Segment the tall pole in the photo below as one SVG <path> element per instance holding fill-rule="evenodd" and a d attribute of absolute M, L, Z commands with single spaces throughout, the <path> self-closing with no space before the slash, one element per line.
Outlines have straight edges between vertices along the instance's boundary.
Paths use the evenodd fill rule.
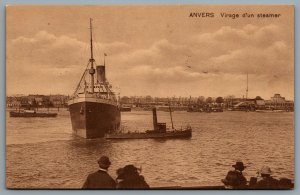
<path fill-rule="evenodd" d="M 90 17 L 90 44 L 91 56 L 90 60 L 89 60 L 91 64 L 91 69 L 90 67 L 89 73 L 91 76 L 91 93 L 94 93 L 94 78 L 95 70 L 93 64 L 94 66 L 94 61 L 95 61 L 93 57 L 93 46 L 92 31 L 92 20 Z"/>
<path fill-rule="evenodd" d="M 104 53 L 104 62 L 103 63 L 105 67 L 105 58 L 107 55 L 108 54 Z"/>
<path fill-rule="evenodd" d="M 91 55 L 91 59 L 93 59 L 93 43 L 92 28 L 92 18 L 90 18 L 90 45 Z M 92 61 L 92 65 L 93 67 L 93 63 Z"/>
<path fill-rule="evenodd" d="M 172 112 L 170 104 L 170 99 L 169 102 L 169 109 L 171 121 L 172 127 L 173 130 L 174 128 L 172 116 Z"/>
<path fill-rule="evenodd" d="M 247 73 L 247 81 L 246 94 L 246 101 L 248 98 L 248 71 Z"/>

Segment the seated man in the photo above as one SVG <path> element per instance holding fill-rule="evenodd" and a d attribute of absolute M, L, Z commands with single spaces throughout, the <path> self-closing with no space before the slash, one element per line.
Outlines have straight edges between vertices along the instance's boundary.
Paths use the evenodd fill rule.
<path fill-rule="evenodd" d="M 270 168 L 267 166 L 263 166 L 260 171 L 261 179 L 262 180 L 258 181 L 254 187 L 254 189 L 279 189 L 279 182 L 278 180 L 271 177 L 272 172 Z"/>
<path fill-rule="evenodd" d="M 243 163 L 244 162 L 239 161 L 234 165 L 231 166 L 235 168 L 235 170 L 228 171 L 226 178 L 221 180 L 225 185 L 225 187 L 229 188 L 230 189 L 245 189 L 247 184 L 247 181 L 245 177 L 243 176 L 242 171 L 246 168 Z"/>

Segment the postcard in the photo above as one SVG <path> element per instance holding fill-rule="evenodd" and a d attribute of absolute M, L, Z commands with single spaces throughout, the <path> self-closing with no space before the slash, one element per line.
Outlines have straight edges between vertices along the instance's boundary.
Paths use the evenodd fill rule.
<path fill-rule="evenodd" d="M 117 190 L 136 189 L 216 189 L 220 190 L 241 189 L 249 190 L 262 189 L 294 189 L 294 5 L 195 5 L 8 5 L 6 9 L 6 188 L 11 189 L 113 189 Z"/>

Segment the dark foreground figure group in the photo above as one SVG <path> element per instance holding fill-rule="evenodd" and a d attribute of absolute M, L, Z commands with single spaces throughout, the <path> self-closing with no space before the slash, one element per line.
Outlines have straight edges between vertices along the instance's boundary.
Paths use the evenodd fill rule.
<path fill-rule="evenodd" d="M 82 188 L 85 189 L 148 189 L 149 187 L 144 178 L 139 172 L 139 169 L 137 168 L 133 165 L 126 165 L 125 167 L 117 169 L 117 179 L 115 180 L 107 173 L 108 169 L 111 164 L 110 159 L 106 156 L 101 156 L 99 160 L 98 161 L 99 166 L 99 170 L 93 173 L 89 174 Z"/>
<path fill-rule="evenodd" d="M 149 186 L 142 175 L 140 175 L 140 170 L 133 165 L 126 165 L 125 167 L 117 169 L 117 177 L 115 181 L 107 172 L 111 164 L 110 159 L 106 156 L 101 156 L 98 162 L 99 166 L 99 170 L 93 173 L 89 174 L 82 188 L 85 189 L 149 189 Z M 286 178 L 282 178 L 278 180 L 272 177 L 272 172 L 270 168 L 264 165 L 259 172 L 257 177 L 251 177 L 249 181 L 244 177 L 243 172 L 246 167 L 240 160 L 233 165 L 234 169 L 228 172 L 225 178 L 221 180 L 224 184 L 226 189 L 293 189 L 294 185 L 291 180 Z"/>
<path fill-rule="evenodd" d="M 226 189 L 256 189 L 260 190 L 279 189 L 292 189 L 294 186 L 291 180 L 287 178 L 276 179 L 271 176 L 272 174 L 271 168 L 267 166 L 263 166 L 258 173 L 258 177 L 251 177 L 249 183 L 242 173 L 246 167 L 247 166 L 244 166 L 243 162 L 239 161 L 234 165 L 231 166 L 234 167 L 234 170 L 229 171 L 226 176 L 226 178 L 221 180 L 224 184 Z"/>

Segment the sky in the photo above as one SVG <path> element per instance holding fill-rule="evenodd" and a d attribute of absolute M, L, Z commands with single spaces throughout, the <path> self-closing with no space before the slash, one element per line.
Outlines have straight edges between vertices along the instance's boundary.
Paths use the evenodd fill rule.
<path fill-rule="evenodd" d="M 247 84 L 247 72 L 248 76 L 248 98 L 259 96 L 269 100 L 276 92 L 289 99 L 294 99 L 294 8 L 290 6 L 211 6 L 187 5 L 159 6 L 8 6 L 6 12 L 6 85 L 7 95 L 24 94 L 72 94 L 75 89 L 88 62 L 90 56 L 89 43 L 89 18 L 93 18 L 93 28 L 94 48 L 96 64 L 103 64 L 103 54 L 107 53 L 106 62 L 107 79 L 122 96 L 143 96 L 148 95 L 160 97 L 219 96 L 225 97 L 231 95 L 238 97 L 245 97 Z M 257 18 L 259 13 L 266 14 L 281 14 L 276 18 Z M 190 13 L 209 13 L 200 16 L 214 15 L 214 17 L 190 17 Z M 239 18 L 221 17 L 221 13 L 232 14 L 239 14 Z M 254 14 L 255 18 L 241 17 L 243 13 Z"/>

